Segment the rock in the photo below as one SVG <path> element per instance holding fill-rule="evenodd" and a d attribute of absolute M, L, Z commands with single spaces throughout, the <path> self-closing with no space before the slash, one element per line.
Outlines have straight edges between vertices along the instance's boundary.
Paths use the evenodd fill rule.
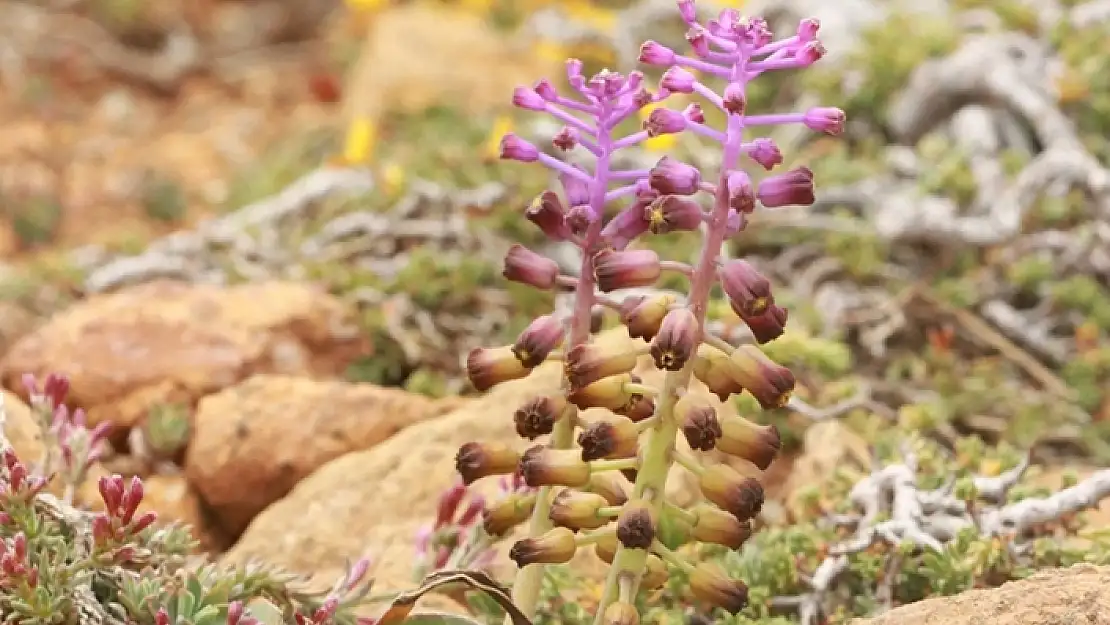
<path fill-rule="evenodd" d="M 26 464 L 38 463 L 43 450 L 42 438 L 39 427 L 34 420 L 31 410 L 18 396 L 5 390 L 0 389 L 3 412 L 5 416 L 2 432 L 22 462 Z"/>
<path fill-rule="evenodd" d="M 444 412 L 444 403 L 414 393 L 368 385 L 277 375 L 257 375 L 235 386 L 200 400 L 195 414 L 193 435 L 185 461 L 187 476 L 219 518 L 221 524 L 231 535 L 238 536 L 259 511 L 288 493 L 302 479 L 328 461 L 349 452 L 370 449 L 402 429 Z"/>
<path fill-rule="evenodd" d="M 851 466 L 864 471 L 869 470 L 870 457 L 867 441 L 838 420 L 823 420 L 812 425 L 805 431 L 802 454 L 791 464 L 790 474 L 783 488 L 787 510 L 797 518 L 805 515 L 800 497 L 803 489 L 824 483 L 837 467 Z"/>
<path fill-rule="evenodd" d="M 879 617 L 852 621 L 852 625 L 977 625 L 984 623 L 1003 625 L 1110 625 L 1110 568 L 1079 564 L 1066 569 L 1047 570 L 1037 573 L 1025 580 L 1010 582 L 998 588 L 968 591 L 955 596 L 934 598 L 897 608 Z"/>
<path fill-rule="evenodd" d="M 318 573 L 321 585 L 329 584 L 340 574 L 345 562 L 370 551 L 375 559 L 376 592 L 412 586 L 413 544 L 418 527 L 433 519 L 438 496 L 455 481 L 454 458 L 459 446 L 470 441 L 504 442 L 522 450 L 535 443 L 520 439 L 515 432 L 511 412 L 537 393 L 556 388 L 561 374 L 556 363 L 538 367 L 529 378 L 501 385 L 481 398 L 447 415 L 409 427 L 372 449 L 347 454 L 330 462 L 299 483 L 288 495 L 259 514 L 224 559 L 237 564 L 256 559 L 300 573 Z M 674 469 L 667 489 L 678 498 L 688 486 L 678 478 L 686 470 Z M 601 335 L 599 341 L 630 344 L 623 328 Z M 515 571 L 504 555 L 511 541 L 503 541 L 495 570 Z M 476 482 L 475 491 L 488 496 L 496 494 L 496 479 Z M 645 376 L 645 383 L 658 383 L 662 374 L 654 371 Z M 702 388 L 693 390 L 708 395 Z"/>
<path fill-rule="evenodd" d="M 201 397 L 227 387 L 257 372 L 328 376 L 340 373 L 354 357 L 367 351 L 367 345 L 350 323 L 350 311 L 337 299 L 306 283 L 274 282 L 225 287 L 162 281 L 132 287 L 116 293 L 90 297 L 42 324 L 36 331 L 16 342 L 4 359 L 1 366 L 3 386 L 21 393 L 20 376 L 26 371 L 40 376 L 51 372 L 66 373 L 72 384 L 67 404 L 88 410 L 90 425 L 107 420 L 121 427 L 131 427 L 155 405 L 173 402 L 191 406 Z"/>
<path fill-rule="evenodd" d="M 37 322 L 36 316 L 25 308 L 15 303 L 0 301 L 0 358 L 21 337 L 33 330 Z"/>

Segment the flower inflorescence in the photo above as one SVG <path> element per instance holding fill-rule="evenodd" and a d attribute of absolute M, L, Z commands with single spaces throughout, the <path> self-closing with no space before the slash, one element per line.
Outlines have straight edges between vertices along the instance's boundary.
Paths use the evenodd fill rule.
<path fill-rule="evenodd" d="M 595 622 L 627 625 L 639 621 L 633 604 L 638 589 L 662 585 L 671 566 L 687 573 L 693 595 L 712 607 L 738 612 L 748 601 L 745 585 L 704 564 L 695 566 L 664 545 L 658 534 L 664 516 L 684 527 L 687 539 L 739 548 L 751 533 L 751 522 L 764 504 L 761 477 L 781 447 L 777 429 L 737 416 L 728 416 L 686 389 L 694 377 L 722 401 L 746 391 L 765 409 L 785 406 L 796 382 L 790 370 L 769 358 L 759 346 L 782 335 L 789 314 L 775 299 L 769 280 L 746 260 L 720 260 L 725 241 L 744 228 L 756 208 L 808 205 L 815 201 L 813 172 L 803 166 L 756 180 L 742 168 L 747 160 L 772 173 L 784 159 L 771 137 L 744 138 L 748 130 L 794 122 L 820 132 L 837 135 L 844 129 L 844 112 L 830 106 L 783 114 L 748 114 L 747 83 L 770 71 L 807 68 L 824 55 L 816 19 L 801 20 L 793 34 L 775 41 L 766 21 L 726 10 L 702 24 L 692 0 L 678 1 L 692 55 L 685 55 L 652 40 L 642 44 L 640 62 L 664 69 L 657 91 L 651 91 L 639 70 L 626 75 L 606 70 L 586 78 L 580 60 L 567 60 L 567 79 L 574 94 L 565 96 L 548 79 L 514 90 L 512 101 L 517 107 L 550 115 L 564 124 L 546 150 L 511 132 L 501 140 L 501 158 L 545 165 L 556 174 L 563 192 L 544 191 L 524 213 L 549 239 L 572 242 L 583 251 L 579 276 L 564 275 L 555 261 L 517 244 L 506 255 L 503 277 L 542 290 L 574 290 L 575 304 L 572 314 L 539 316 L 510 346 L 473 349 L 466 361 L 469 378 L 479 391 L 525 376 L 545 361 L 561 361 L 564 374 L 562 389 L 530 399 L 514 413 L 517 432 L 525 439 L 551 438 L 520 453 L 509 446 L 472 442 L 461 447 L 456 464 L 466 483 L 491 475 L 517 474 L 535 491 L 513 495 L 487 512 L 487 528 L 501 534 L 530 518 L 529 536 L 513 545 L 510 555 L 522 568 L 512 598 L 525 613 L 534 613 L 540 565 L 567 562 L 586 544 L 612 566 Z M 722 147 L 721 169 L 712 175 L 673 156 L 664 156 L 649 170 L 617 170 L 613 155 L 659 135 L 691 132 Z M 713 288 L 719 286 L 755 342 L 735 348 L 705 331 L 706 308 Z M 703 248 L 695 265 L 665 259 L 636 243 L 644 237 L 701 230 Z M 590 340 L 590 317 L 595 306 L 612 308 L 641 348 L 613 348 Z M 664 500 L 665 477 L 674 462 L 695 473 L 705 502 L 686 510 Z M 685 303 L 668 293 L 616 299 L 608 294 L 625 289 L 650 289 L 667 273 L 679 273 L 690 281 Z M 724 128 L 711 127 L 699 103 L 677 110 L 664 106 L 671 94 L 695 94 L 724 114 Z M 666 374 L 662 387 L 648 386 L 634 371 L 644 355 Z M 722 464 L 706 466 L 696 453 L 713 449 L 735 456 L 743 470 Z M 593 157 L 592 167 L 569 163 L 555 155 L 580 148 Z M 619 136 L 618 127 L 651 106 L 639 130 Z M 580 411 L 605 408 L 612 415 L 589 422 Z M 684 436 L 694 454 L 676 449 L 677 436 Z"/>

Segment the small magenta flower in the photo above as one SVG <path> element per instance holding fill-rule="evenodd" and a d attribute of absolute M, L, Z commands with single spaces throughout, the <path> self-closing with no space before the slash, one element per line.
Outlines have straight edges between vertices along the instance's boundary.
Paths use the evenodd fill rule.
<path fill-rule="evenodd" d="M 815 201 L 813 172 L 805 167 L 800 167 L 781 174 L 773 175 L 766 178 L 760 183 L 757 195 L 760 202 L 767 207 L 778 207 L 790 205 L 812 205 Z"/>
<path fill-rule="evenodd" d="M 702 107 L 698 103 L 694 102 L 689 104 L 683 111 L 683 115 L 688 121 L 699 124 L 704 124 L 706 121 Z"/>
<path fill-rule="evenodd" d="M 507 160 L 514 160 L 522 162 L 534 162 L 538 160 L 540 154 L 538 148 L 534 145 L 513 133 L 508 133 L 502 139 L 500 145 L 500 158 Z"/>
<path fill-rule="evenodd" d="M 816 39 L 820 26 L 820 22 L 815 18 L 807 18 L 801 20 L 796 30 L 796 35 L 801 43 L 809 43 Z"/>
<path fill-rule="evenodd" d="M 697 81 L 694 75 L 690 72 L 678 66 L 671 66 L 663 75 L 660 84 L 661 87 L 671 92 L 690 94 L 694 92 L 694 86 Z"/>
<path fill-rule="evenodd" d="M 783 162 L 783 157 L 777 145 L 770 138 L 757 138 L 749 144 L 745 144 L 745 150 L 747 155 L 766 170 L 769 171 Z"/>
<path fill-rule="evenodd" d="M 514 244 L 510 248 L 504 260 L 503 277 L 511 281 L 529 285 L 537 289 L 548 290 L 556 286 L 559 273 L 559 266 L 554 260 L 532 251 L 519 244 Z"/>
<path fill-rule="evenodd" d="M 728 84 L 724 91 L 722 99 L 724 109 L 728 112 L 734 115 L 744 115 L 746 109 L 747 103 L 744 87 L 741 83 L 733 82 Z"/>
<path fill-rule="evenodd" d="M 733 310 L 743 319 L 763 314 L 769 306 L 774 303 L 770 282 L 752 266 L 749 262 L 742 259 L 736 259 L 726 263 L 718 270 L 719 280 Z"/>
<path fill-rule="evenodd" d="M 553 146 L 563 151 L 569 151 L 574 149 L 579 143 L 580 135 L 577 130 L 568 126 L 564 126 L 552 139 Z"/>
<path fill-rule="evenodd" d="M 547 102 L 555 102 L 559 100 L 559 95 L 557 90 L 549 79 L 539 79 L 533 86 L 533 90 L 542 98 Z"/>
<path fill-rule="evenodd" d="M 534 89 L 522 86 L 519 86 L 514 89 L 512 103 L 516 106 L 527 110 L 538 111 L 544 111 L 547 106 L 547 101 Z"/>
<path fill-rule="evenodd" d="M 726 181 L 730 208 L 740 214 L 750 214 L 755 210 L 756 194 L 749 176 L 744 171 L 736 170 L 729 173 Z"/>
<path fill-rule="evenodd" d="M 842 134 L 846 117 L 844 111 L 838 108 L 828 107 L 818 107 L 809 109 L 804 115 L 803 123 L 812 130 L 825 133 L 831 135 L 837 135 Z"/>
<path fill-rule="evenodd" d="M 664 234 L 675 231 L 693 231 L 699 229 L 705 218 L 705 213 L 697 202 L 684 197 L 673 195 L 663 195 L 651 203 L 644 211 L 648 229 L 655 234 Z"/>
<path fill-rule="evenodd" d="M 695 167 L 668 156 L 663 156 L 649 172 L 648 179 L 650 186 L 661 194 L 678 195 L 692 195 L 701 189 L 701 172 Z"/>
<path fill-rule="evenodd" d="M 663 108 L 656 108 L 649 114 L 648 119 L 643 122 L 643 129 L 646 130 L 649 137 L 655 137 L 668 134 L 672 134 L 680 132 L 686 129 L 688 122 L 681 112 Z"/>
<path fill-rule="evenodd" d="M 598 288 L 605 293 L 621 289 L 646 287 L 654 285 L 662 275 L 662 266 L 657 253 L 652 250 L 640 249 L 620 251 L 603 250 L 594 255 L 594 269 Z"/>
<path fill-rule="evenodd" d="M 565 328 L 561 319 L 554 315 L 549 314 L 537 318 L 521 333 L 511 349 L 523 366 L 533 368 L 544 362 L 549 355 L 562 344 L 565 334 Z"/>
<path fill-rule="evenodd" d="M 805 44 L 795 55 L 800 67 L 808 67 L 818 61 L 825 55 L 826 51 L 825 47 L 819 41 L 812 41 Z"/>
<path fill-rule="evenodd" d="M 639 61 L 648 65 L 668 67 L 674 64 L 677 57 L 675 51 L 653 40 L 645 41 L 641 46 L 639 56 Z"/>

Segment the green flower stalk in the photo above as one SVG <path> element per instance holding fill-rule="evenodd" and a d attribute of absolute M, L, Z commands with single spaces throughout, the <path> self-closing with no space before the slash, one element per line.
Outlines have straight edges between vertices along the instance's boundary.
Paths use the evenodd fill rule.
<path fill-rule="evenodd" d="M 512 345 L 472 351 L 467 360 L 468 375 L 478 391 L 524 377 L 545 360 L 559 359 L 565 372 L 560 394 L 537 396 L 514 413 L 518 434 L 529 440 L 551 437 L 521 454 L 475 442 L 462 446 L 457 464 L 466 481 L 517 472 L 536 493 L 495 508 L 500 532 L 522 518 L 520 504 L 532 506 L 528 537 L 513 546 L 513 559 L 523 568 L 513 588 L 513 602 L 528 616 L 534 615 L 544 564 L 568 562 L 587 543 L 611 566 L 594 623 L 636 623 L 636 593 L 666 581 L 668 564 L 689 574 L 695 600 L 736 614 L 748 601 L 744 582 L 686 563 L 657 537 L 664 515 L 684 525 L 689 540 L 741 547 L 765 498 L 759 478 L 780 449 L 777 430 L 740 418 L 724 418 L 686 391 L 696 378 L 722 400 L 746 391 L 765 409 L 784 406 L 793 390 L 795 377 L 758 348 L 783 334 L 788 311 L 776 304 L 769 281 L 745 260 L 721 261 L 725 241 L 744 228 L 754 209 L 814 203 L 813 174 L 805 167 L 755 180 L 741 168 L 744 158 L 770 172 L 784 159 L 769 138 L 745 139 L 746 131 L 759 126 L 796 123 L 833 135 L 843 131 L 844 113 L 827 106 L 800 113 L 747 115 L 746 84 L 768 71 L 809 67 L 824 54 L 815 20 L 802 20 L 794 34 L 775 42 L 766 22 L 728 9 L 701 25 L 692 0 L 677 2 L 694 55 L 687 57 L 651 40 L 641 47 L 640 62 L 666 69 L 657 92 L 648 91 L 640 71 L 624 75 L 606 70 L 586 79 L 579 60 L 567 61 L 567 79 L 576 96 L 564 96 L 546 79 L 514 91 L 513 103 L 522 108 L 547 113 L 565 124 L 545 151 L 513 133 L 502 138 L 501 157 L 545 166 L 556 172 L 563 192 L 544 191 L 525 213 L 550 239 L 575 243 L 583 253 L 578 276 L 561 275 L 556 262 L 516 244 L 506 256 L 504 277 L 543 290 L 574 289 L 575 306 L 566 320 L 550 314 L 536 319 Z M 656 136 L 690 131 L 722 146 L 721 169 L 712 175 L 668 155 L 649 170 L 621 171 L 613 167 L 613 154 Z M 710 295 L 718 285 L 757 343 L 736 348 L 704 331 Z M 699 229 L 703 232 L 703 247 L 694 266 L 660 258 L 656 252 L 635 246 L 638 238 Z M 617 127 L 645 107 L 662 103 L 673 93 L 698 94 L 726 115 L 725 128 L 711 128 L 697 104 L 680 111 L 655 106 L 640 130 L 618 136 Z M 644 340 L 642 347 L 620 350 L 591 342 L 590 321 L 595 305 L 615 309 L 631 338 Z M 685 511 L 665 501 L 666 478 L 676 461 L 696 475 L 707 503 Z M 690 283 L 684 302 L 673 296 L 641 296 L 618 300 L 607 294 L 625 289 L 650 288 L 667 273 L 681 273 Z M 747 461 L 749 472 L 721 465 L 704 466 L 700 458 L 674 448 L 680 432 L 696 453 L 717 449 Z M 666 375 L 661 389 L 646 385 L 634 372 L 645 355 Z M 595 159 L 590 167 L 569 164 L 551 154 L 581 148 Z M 587 421 L 580 412 L 590 408 L 608 409 L 615 417 Z M 610 476 L 633 481 L 630 493 Z M 702 79 L 724 82 L 719 93 Z"/>

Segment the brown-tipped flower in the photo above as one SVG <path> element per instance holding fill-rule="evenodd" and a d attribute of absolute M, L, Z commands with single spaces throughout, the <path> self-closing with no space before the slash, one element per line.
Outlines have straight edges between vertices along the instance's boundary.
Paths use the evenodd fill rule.
<path fill-rule="evenodd" d="M 604 613 L 603 620 L 603 625 L 640 625 L 639 613 L 633 604 L 618 601 L 610 604 Z"/>
<path fill-rule="evenodd" d="M 703 563 L 696 566 L 689 576 L 690 589 L 694 597 L 712 606 L 722 608 L 732 614 L 738 614 L 748 603 L 748 588 L 742 581 L 730 579 L 710 565 Z"/>
<path fill-rule="evenodd" d="M 763 314 L 770 305 L 774 303 L 770 282 L 747 261 L 738 259 L 727 262 L 719 269 L 718 274 L 722 288 L 725 293 L 734 312 L 743 319 Z"/>
<path fill-rule="evenodd" d="M 763 205 L 770 208 L 791 205 L 810 205 L 815 202 L 814 183 L 813 171 L 805 167 L 798 167 L 782 174 L 769 176 L 760 183 L 757 194 L 760 201 Z"/>
<path fill-rule="evenodd" d="M 602 536 L 597 539 L 594 545 L 594 551 L 598 558 L 607 563 L 612 564 L 617 550 L 619 546 L 619 542 L 614 534 L 610 533 Z"/>
<path fill-rule="evenodd" d="M 456 455 L 456 469 L 466 484 L 470 484 L 477 480 L 487 476 L 512 474 L 516 471 L 522 456 L 504 444 L 471 442 L 461 446 Z"/>
<path fill-rule="evenodd" d="M 514 421 L 517 434 L 523 438 L 533 440 L 538 437 L 549 434 L 553 431 L 554 423 L 560 419 L 568 407 L 568 403 L 562 393 L 551 393 L 537 396 L 531 399 L 520 407 L 514 413 Z"/>
<path fill-rule="evenodd" d="M 576 345 L 566 353 L 564 359 L 565 375 L 573 388 L 580 388 L 594 383 L 604 378 L 630 372 L 637 366 L 638 354 L 633 351 L 601 345 L 594 343 Z"/>
<path fill-rule="evenodd" d="M 650 353 L 657 367 L 669 371 L 679 371 L 684 367 L 699 345 L 700 335 L 700 327 L 694 314 L 689 308 L 677 308 L 669 312 L 664 319 L 657 334 L 650 345 Z"/>
<path fill-rule="evenodd" d="M 590 482 L 586 488 L 591 492 L 602 496 L 610 506 L 620 506 L 625 504 L 628 500 L 627 494 L 622 484 L 622 479 L 612 472 L 600 472 L 591 474 Z"/>
<path fill-rule="evenodd" d="M 627 417 L 634 422 L 640 422 L 653 416 L 656 408 L 654 398 L 647 396 L 642 396 L 634 395 L 630 403 L 621 410 L 617 411 L 617 414 Z"/>
<path fill-rule="evenodd" d="M 659 556 L 649 555 L 646 561 L 645 571 L 641 580 L 641 587 L 646 590 L 654 590 L 663 586 L 669 578 L 669 573 L 666 565 Z"/>
<path fill-rule="evenodd" d="M 723 402 L 727 400 L 730 395 L 741 392 L 745 389 L 738 381 L 735 370 L 737 364 L 730 360 L 729 355 L 718 349 L 703 344 L 699 347 L 693 362 L 693 372 L 695 377 Z"/>
<path fill-rule="evenodd" d="M 609 505 L 608 501 L 600 495 L 567 488 L 562 490 L 554 497 L 549 514 L 550 520 L 557 525 L 575 530 L 586 529 L 595 529 L 606 525 L 610 519 L 599 515 L 600 510 Z"/>
<path fill-rule="evenodd" d="M 762 508 L 764 501 L 764 491 L 758 479 L 744 476 L 728 465 L 716 464 L 706 468 L 699 477 L 699 486 L 705 498 L 741 520 L 753 519 Z"/>
<path fill-rule="evenodd" d="M 761 470 L 766 470 L 777 455 L 781 447 L 781 440 L 778 430 L 773 424 L 763 425 L 756 424 L 743 417 L 731 417 L 720 423 L 722 434 L 717 443 L 717 448 L 722 452 L 742 458 L 752 463 Z"/>
<path fill-rule="evenodd" d="M 531 372 L 531 368 L 523 365 L 513 352 L 512 346 L 503 346 L 495 348 L 475 348 L 468 354 L 466 365 L 468 377 L 475 389 L 481 392 L 486 391 L 500 383 L 525 377 Z"/>
<path fill-rule="evenodd" d="M 730 172 L 726 180 L 728 196 L 728 202 L 731 209 L 742 215 L 753 213 L 755 206 L 756 195 L 749 176 L 741 170 Z"/>
<path fill-rule="evenodd" d="M 697 519 L 691 530 L 691 535 L 695 540 L 707 543 L 722 545 L 731 549 L 738 549 L 750 538 L 752 531 L 751 523 L 747 520 L 741 520 L 729 513 L 723 511 L 715 506 L 707 504 L 700 504 L 693 511 Z"/>
<path fill-rule="evenodd" d="M 535 199 L 525 212 L 525 217 L 539 228 L 549 238 L 556 241 L 562 241 L 571 238 L 571 233 L 565 219 L 566 209 L 559 197 L 554 191 L 547 190 Z"/>
<path fill-rule="evenodd" d="M 670 308 L 677 302 L 677 298 L 669 294 L 663 294 L 651 297 L 637 296 L 626 298 L 622 303 L 619 311 L 621 322 L 626 326 L 630 338 L 641 338 L 648 341 L 652 340 L 659 330 L 663 320 Z"/>
<path fill-rule="evenodd" d="M 604 408 L 619 414 L 626 412 L 635 406 L 637 401 L 641 401 L 641 397 L 629 391 L 627 386 L 635 379 L 631 374 L 626 373 L 603 378 L 586 386 L 573 389 L 566 398 L 577 407 L 583 410 L 590 408 Z"/>
<path fill-rule="evenodd" d="M 663 156 L 649 172 L 648 182 L 650 186 L 661 194 L 676 195 L 692 195 L 700 190 L 701 180 L 701 175 L 698 169 L 688 164 L 668 156 Z"/>
<path fill-rule="evenodd" d="M 758 344 L 764 344 L 777 338 L 783 334 L 788 316 L 787 310 L 772 303 L 762 314 L 742 318 L 751 331 Z"/>
<path fill-rule="evenodd" d="M 655 234 L 664 234 L 675 231 L 690 231 L 697 230 L 703 222 L 704 213 L 700 205 L 694 200 L 674 195 L 663 195 L 652 202 L 645 210 L 645 215 L 651 232 Z"/>
<path fill-rule="evenodd" d="M 560 485 L 574 487 L 581 487 L 588 484 L 591 472 L 589 464 L 581 459 L 579 450 L 567 449 L 553 449 L 540 445 L 528 449 L 521 457 L 519 464 L 521 472 L 526 483 L 532 487 Z"/>
<path fill-rule="evenodd" d="M 563 343 L 565 332 L 564 324 L 557 316 L 549 314 L 541 316 L 532 321 L 526 329 L 521 332 L 511 349 L 519 361 L 526 367 L 535 367 L 544 362 L 549 355 Z"/>
<path fill-rule="evenodd" d="M 510 248 L 504 260 L 503 277 L 511 281 L 529 285 L 539 289 L 551 289 L 556 286 L 559 273 L 558 264 L 553 260 L 526 248 L 519 244 L 514 244 Z"/>
<path fill-rule="evenodd" d="M 625 458 L 634 457 L 638 450 L 639 431 L 635 423 L 626 417 L 617 417 L 608 418 L 591 423 L 584 428 L 579 435 L 577 440 L 580 447 L 582 459 L 586 461 L 598 460 L 605 458 Z"/>
<path fill-rule="evenodd" d="M 789 369 L 773 361 L 754 345 L 742 345 L 733 352 L 730 359 L 735 364 L 734 371 L 738 381 L 756 399 L 764 409 L 779 408 L 786 404 L 795 386 L 795 377 Z"/>
<path fill-rule="evenodd" d="M 634 501 L 626 504 L 618 517 L 616 535 L 618 540 L 625 548 L 634 549 L 648 549 L 655 539 L 657 523 L 654 512 L 650 504 L 645 501 Z"/>
<path fill-rule="evenodd" d="M 677 401 L 674 408 L 674 414 L 690 447 L 695 450 L 702 451 L 712 450 L 722 435 L 722 427 L 718 419 L 717 412 L 714 407 L 688 393 Z"/>
<path fill-rule="evenodd" d="M 532 564 L 560 564 L 568 562 L 572 559 L 577 549 L 575 534 L 572 530 L 564 527 L 556 527 L 539 536 L 524 539 L 515 543 L 510 550 L 509 556 L 520 568 Z"/>
<path fill-rule="evenodd" d="M 513 528 L 530 519 L 534 507 L 535 499 L 534 495 L 519 493 L 509 495 L 495 504 L 486 508 L 483 512 L 483 527 L 490 536 L 502 536 Z"/>
<path fill-rule="evenodd" d="M 617 251 L 610 249 L 604 249 L 594 255 L 594 273 L 599 290 L 606 292 L 622 289 L 648 287 L 656 283 L 663 273 L 659 257 L 653 250 L 643 249 Z"/>

